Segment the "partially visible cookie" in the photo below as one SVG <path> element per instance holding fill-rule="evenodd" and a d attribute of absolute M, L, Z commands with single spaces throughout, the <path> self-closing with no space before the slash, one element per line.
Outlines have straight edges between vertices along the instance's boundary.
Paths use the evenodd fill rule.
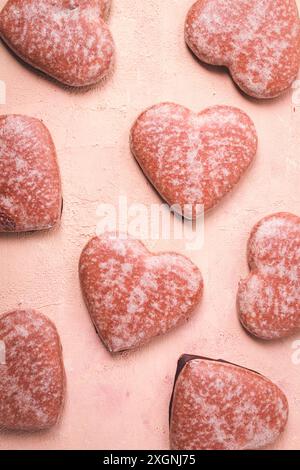
<path fill-rule="evenodd" d="M 240 321 L 250 333 L 260 338 L 269 340 L 288 336 L 300 328 L 300 217 L 289 213 L 278 213 L 263 218 L 253 229 L 248 242 L 248 260 L 251 273 L 246 279 L 240 282 L 237 297 L 237 302 Z"/>
<path fill-rule="evenodd" d="M 31 117 L 20 115 L 1 115 L 0 120 L 0 232 L 21 232 L 43 230 L 52 228 L 60 221 L 62 208 L 62 197 L 60 175 L 56 155 L 56 151 L 49 131 L 41 121 Z"/>
<path fill-rule="evenodd" d="M 300 63 L 300 23 L 298 11 L 295 0 L 198 0 L 191 8 L 186 18 L 185 31 L 185 38 L 189 47 L 199 59 L 208 64 L 225 66 L 229 69 L 233 79 L 244 92 L 253 97 L 260 98 L 273 98 L 278 96 L 291 86 L 297 75 Z"/>
<path fill-rule="evenodd" d="M 0 36 L 11 49 L 22 59 L 29 64 L 66 85 L 77 87 L 93 85 L 107 76 L 112 68 L 114 55 L 114 43 L 109 29 L 104 20 L 108 17 L 111 0 L 9 0 L 0 14 Z"/>
<path fill-rule="evenodd" d="M 14 431 L 36 431 L 46 429 L 55 425 L 58 421 L 62 412 L 65 390 L 65 377 L 60 340 L 54 324 L 43 315 L 33 310 L 17 310 L 0 316 L 0 429 Z"/>
<path fill-rule="evenodd" d="M 258 373 L 224 361 L 220 361 L 197 356 L 184 355 L 179 360 L 170 407 L 170 442 L 172 450 L 254 450 L 263 448 L 274 443 L 286 427 L 288 416 L 288 404 L 287 399 L 283 392 L 268 379 Z"/>

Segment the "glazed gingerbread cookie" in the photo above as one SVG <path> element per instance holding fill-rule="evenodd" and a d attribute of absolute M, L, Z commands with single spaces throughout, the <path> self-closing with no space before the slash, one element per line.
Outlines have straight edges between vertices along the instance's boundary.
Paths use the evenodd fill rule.
<path fill-rule="evenodd" d="M 105 22 L 109 12 L 111 0 L 9 0 L 0 14 L 0 36 L 11 49 L 24 61 L 64 84 L 75 87 L 94 85 L 108 75 L 113 65 L 114 49 L 114 43 L 109 29 Z"/>
<path fill-rule="evenodd" d="M 14 431 L 36 431 L 46 429 L 56 424 L 62 412 L 65 390 L 65 377 L 60 340 L 56 329 L 52 322 L 43 315 L 33 310 L 17 310 L 0 316 L 0 429 Z"/>
<path fill-rule="evenodd" d="M 263 448 L 275 442 L 280 435 L 285 429 L 288 417 L 288 402 L 283 392 L 268 379 L 258 373 L 224 361 L 218 361 L 197 356 L 184 355 L 179 360 L 170 407 L 170 442 L 172 450 L 254 450 Z"/>
<path fill-rule="evenodd" d="M 60 220 L 62 208 L 62 200 L 60 176 L 55 149 L 50 133 L 41 121 L 31 117 L 19 115 L 2 115 L 0 119 L 0 232 L 21 232 L 43 230 L 51 228 L 57 224 Z"/>
<path fill-rule="evenodd" d="M 187 16 L 185 27 L 185 38 L 188 45 L 195 55 L 202 61 L 209 64 L 220 66 L 226 66 L 229 70 L 234 81 L 246 94 L 258 98 L 273 98 L 278 96 L 292 85 L 297 76 L 300 63 L 300 25 L 299 16 L 295 0 L 198 0 L 192 7 Z"/>
<path fill-rule="evenodd" d="M 175 253 L 151 254 L 141 242 L 121 234 L 116 239 L 109 232 L 90 240 L 82 252 L 79 264 L 80 279 L 83 293 L 90 316 L 101 339 L 110 352 L 117 352 L 138 347 L 149 341 L 153 337 L 163 334 L 189 318 L 202 297 L 203 283 L 201 274 L 198 268 L 186 257 Z"/>
<path fill-rule="evenodd" d="M 228 106 L 217 106 L 211 107 L 199 113 L 195 113 L 180 105 L 171 103 L 162 103 L 149 108 L 139 116 L 132 128 L 130 138 L 132 152 L 147 177 L 160 194 L 176 212 L 182 213 L 186 218 L 195 218 L 205 210 L 211 209 L 236 185 L 254 158 L 257 150 L 257 135 L 254 125 L 249 117 L 239 109 Z"/>
<path fill-rule="evenodd" d="M 237 298 L 238 311 L 241 323 L 250 333 L 260 338 L 268 340 L 285 337 L 293 333 L 300 328 L 300 217 L 287 213 L 278 213 L 263 218 L 253 229 L 248 242 L 248 261 L 251 272 L 247 279 L 240 282 Z"/>

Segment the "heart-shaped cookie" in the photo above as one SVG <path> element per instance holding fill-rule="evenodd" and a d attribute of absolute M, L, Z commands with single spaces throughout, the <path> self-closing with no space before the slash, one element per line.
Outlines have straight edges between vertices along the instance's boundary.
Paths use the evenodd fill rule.
<path fill-rule="evenodd" d="M 93 85 L 108 75 L 113 63 L 114 51 L 114 43 L 109 29 L 104 20 L 108 14 L 111 0 L 9 0 L 0 14 L 0 36 L 11 49 L 22 59 L 29 64 L 66 85 L 77 87 Z"/>
<path fill-rule="evenodd" d="M 111 7 L 112 0 L 100 0 L 101 16 L 104 20 L 106 20 L 108 19 Z"/>
<path fill-rule="evenodd" d="M 19 115 L 2 115 L 0 119 L 0 232 L 22 232 L 48 229 L 56 225 L 60 220 L 62 208 L 62 201 L 60 175 L 56 157 L 56 151 L 50 133 L 42 122 L 35 118 Z"/>
<path fill-rule="evenodd" d="M 218 361 L 197 356 L 184 355 L 179 359 L 170 409 L 170 441 L 172 450 L 256 450 L 273 443 L 285 429 L 288 416 L 288 402 L 282 391 L 268 379 L 258 373 L 224 361 Z"/>
<path fill-rule="evenodd" d="M 202 296 L 203 286 L 202 276 L 198 268 L 187 257 L 174 253 L 151 254 L 141 242 L 121 234 L 116 238 L 109 233 L 105 233 L 101 236 L 92 238 L 82 252 L 79 265 L 79 271 L 82 289 L 88 310 L 98 334 L 109 351 L 114 352 L 135 348 L 147 342 L 153 337 L 163 334 L 189 318 Z"/>
<path fill-rule="evenodd" d="M 255 156 L 257 148 L 257 137 L 254 125 L 248 116 L 238 109 L 226 106 L 215 106 L 198 113 L 194 113 L 185 107 L 171 103 L 164 103 L 153 106 L 138 117 L 131 131 L 131 149 L 146 176 L 164 199 L 178 212 L 189 218 L 195 218 L 205 210 L 212 208 L 227 194 L 240 179 Z"/>
<path fill-rule="evenodd" d="M 297 76 L 300 63 L 300 24 L 297 6 L 295 0 L 198 0 L 192 7 L 187 16 L 185 27 L 185 38 L 188 45 L 195 55 L 201 60 L 206 63 L 219 66 L 226 66 L 229 70 L 234 81 L 246 94 L 258 98 L 272 98 L 276 97 L 289 88 Z"/>
<path fill-rule="evenodd" d="M 53 323 L 43 315 L 33 310 L 17 310 L 0 316 L 0 425 L 0 429 L 19 431 L 34 431 L 46 429 L 56 424 L 61 414 L 64 401 L 65 377 L 60 340 L 56 329 Z"/>
<path fill-rule="evenodd" d="M 250 333 L 260 338 L 269 340 L 288 336 L 300 328 L 300 217 L 287 213 L 278 213 L 263 218 L 253 229 L 248 242 L 248 261 L 251 272 L 247 279 L 240 282 L 237 298 L 238 311 L 241 323 Z"/>

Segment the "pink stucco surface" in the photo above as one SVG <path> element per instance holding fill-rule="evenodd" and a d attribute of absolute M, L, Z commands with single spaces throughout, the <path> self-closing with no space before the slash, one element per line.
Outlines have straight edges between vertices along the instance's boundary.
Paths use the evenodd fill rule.
<path fill-rule="evenodd" d="M 248 273 L 246 258 L 246 243 L 252 226 L 263 216 L 278 211 L 300 212 L 300 155 L 300 110 L 299 93 L 291 90 L 281 98 L 268 102 L 258 102 L 242 95 L 235 87 L 226 71 L 200 65 L 186 48 L 183 37 L 184 16 L 194 0 L 114 0 L 109 24 L 116 43 L 117 53 L 115 72 L 103 85 L 87 92 L 70 91 L 23 67 L 2 44 L 0 52 L 0 79 L 7 83 L 7 104 L 0 106 L 0 113 L 22 113 L 43 119 L 53 136 L 57 149 L 64 191 L 64 211 L 61 226 L 52 232 L 20 235 L 0 235 L 0 296 L 2 313 L 20 306 L 34 308 L 48 315 L 56 324 L 62 340 L 67 378 L 67 399 L 61 423 L 50 431 L 36 434 L 0 433 L 0 449 L 168 449 L 168 407 L 177 359 L 184 352 L 231 361 L 261 372 L 279 385 L 289 398 L 290 416 L 286 432 L 273 447 L 279 449 L 300 449 L 300 365 L 293 358 L 295 341 L 300 340 L 300 334 L 281 341 L 267 343 L 253 339 L 241 328 L 236 313 L 235 300 L 238 281 Z M 120 195 L 128 197 L 128 203 L 159 203 L 159 197 L 145 179 L 130 152 L 128 141 L 130 127 L 137 115 L 147 107 L 161 101 L 174 101 L 197 111 L 211 105 L 222 104 L 240 107 L 254 120 L 259 136 L 259 150 L 256 160 L 237 188 L 205 217 L 205 243 L 199 251 L 188 251 L 183 241 L 152 241 L 147 244 L 153 251 L 174 250 L 190 257 L 201 269 L 205 284 L 204 298 L 192 319 L 182 327 L 138 350 L 113 357 L 106 351 L 96 334 L 85 307 L 80 290 L 77 267 L 81 249 L 97 228 L 97 206 L 103 202 L 117 204 Z"/>

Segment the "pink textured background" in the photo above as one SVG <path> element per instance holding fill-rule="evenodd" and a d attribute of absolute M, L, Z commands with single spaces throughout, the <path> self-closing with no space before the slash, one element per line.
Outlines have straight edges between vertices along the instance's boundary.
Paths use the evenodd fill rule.
<path fill-rule="evenodd" d="M 235 300 L 238 280 L 247 274 L 245 250 L 250 228 L 264 215 L 281 210 L 299 213 L 300 201 L 299 183 L 300 169 L 300 107 L 293 108 L 291 91 L 281 98 L 270 102 L 256 102 L 245 97 L 237 90 L 226 72 L 199 65 L 185 46 L 183 38 L 184 17 L 193 0 L 114 0 L 109 23 L 117 46 L 117 61 L 114 76 L 101 87 L 85 93 L 68 91 L 25 68 L 1 45 L 1 79 L 7 83 L 7 105 L 0 105 L 1 113 L 22 113 L 42 118 L 52 133 L 57 149 L 64 189 L 64 212 L 61 228 L 48 233 L 19 236 L 0 235 L 0 297 L 2 312 L 21 306 L 33 307 L 45 313 L 56 323 L 62 340 L 67 378 L 67 401 L 60 425 L 46 433 L 30 435 L 0 434 L 0 449 L 106 449 L 168 449 L 168 407 L 177 358 L 184 352 L 225 359 L 259 371 L 275 381 L 286 393 L 290 406 L 290 416 L 287 430 L 275 447 L 282 449 L 300 449 L 300 366 L 292 363 L 292 344 L 300 335 L 279 342 L 265 343 L 250 338 L 241 328 L 236 315 Z M 152 242 L 148 245 L 156 251 L 167 249 L 176 250 L 191 257 L 201 268 L 205 283 L 205 294 L 201 306 L 188 324 L 133 353 L 111 357 L 101 344 L 90 321 L 81 296 L 77 272 L 77 264 L 82 247 L 94 232 L 97 224 L 96 207 L 101 202 L 117 203 L 119 195 L 127 195 L 129 202 L 155 203 L 159 198 L 145 179 L 130 153 L 128 143 L 129 128 L 137 115 L 146 107 L 166 99 L 183 104 L 196 111 L 215 104 L 236 105 L 248 113 L 254 121 L 259 135 L 259 150 L 256 161 L 240 185 L 206 218 L 204 247 L 198 252 L 187 252 L 183 242 Z M 0 0 L 1 8 L 6 0 Z"/>

